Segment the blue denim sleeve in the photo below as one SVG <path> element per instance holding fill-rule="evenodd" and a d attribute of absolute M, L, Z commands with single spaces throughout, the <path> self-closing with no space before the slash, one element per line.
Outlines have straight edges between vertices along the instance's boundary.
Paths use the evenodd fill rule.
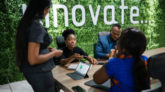
<path fill-rule="evenodd" d="M 103 52 L 103 46 L 101 45 L 103 45 L 101 41 L 100 37 L 99 37 L 96 48 L 96 57 L 99 58 L 106 58 L 106 55 L 108 54 L 104 53 Z"/>

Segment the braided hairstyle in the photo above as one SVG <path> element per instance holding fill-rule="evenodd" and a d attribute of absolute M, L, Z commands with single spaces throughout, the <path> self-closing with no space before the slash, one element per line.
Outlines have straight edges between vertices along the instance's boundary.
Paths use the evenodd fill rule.
<path fill-rule="evenodd" d="M 145 63 L 142 59 L 141 56 L 145 50 L 146 48 L 146 43 L 147 41 L 145 36 L 139 29 L 132 27 L 130 28 L 126 28 L 128 29 L 123 30 L 117 44 L 118 44 L 119 51 L 118 56 L 122 54 L 135 56 L 133 72 L 133 76 L 135 84 L 135 89 L 136 87 L 137 92 L 141 92 L 141 90 L 147 89 L 147 80 L 149 79 L 149 75 L 146 68 Z"/>

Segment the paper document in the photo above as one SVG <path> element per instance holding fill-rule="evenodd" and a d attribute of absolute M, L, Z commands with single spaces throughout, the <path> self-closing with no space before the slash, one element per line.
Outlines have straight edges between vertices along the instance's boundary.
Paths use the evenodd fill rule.
<path fill-rule="evenodd" d="M 72 64 L 67 68 L 70 69 L 76 69 L 78 65 L 79 64 Z M 91 70 L 92 66 L 92 64 L 90 68 Z"/>
<path fill-rule="evenodd" d="M 90 70 L 92 68 L 92 64 L 91 63 Z"/>
<path fill-rule="evenodd" d="M 67 68 L 70 69 L 76 69 L 78 65 L 79 64 L 72 64 Z"/>

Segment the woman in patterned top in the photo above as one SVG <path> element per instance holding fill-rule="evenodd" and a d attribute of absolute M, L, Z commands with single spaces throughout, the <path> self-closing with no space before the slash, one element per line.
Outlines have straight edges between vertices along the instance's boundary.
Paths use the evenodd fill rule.
<path fill-rule="evenodd" d="M 142 55 L 146 48 L 146 39 L 145 35 L 138 29 L 133 27 L 132 28 L 128 28 L 123 31 L 122 32 L 120 37 L 117 43 L 118 49 L 118 53 L 116 54 L 115 52 L 114 58 L 111 58 L 108 62 L 107 64 L 106 64 L 96 72 L 95 73 L 93 77 L 94 78 L 94 82 L 98 84 L 102 84 L 103 83 L 109 79 L 111 79 L 111 87 L 109 90 L 109 92 L 141 92 L 141 90 L 149 89 L 150 88 L 150 84 L 149 75 L 147 71 L 147 66 L 146 68 L 148 58 L 147 57 Z M 100 76 L 101 75 L 103 76 Z"/>

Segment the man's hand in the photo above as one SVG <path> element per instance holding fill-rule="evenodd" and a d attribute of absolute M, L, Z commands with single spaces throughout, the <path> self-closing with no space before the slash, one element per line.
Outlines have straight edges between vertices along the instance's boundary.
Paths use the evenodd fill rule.
<path fill-rule="evenodd" d="M 106 57 L 109 57 L 111 55 L 107 54 Z"/>
<path fill-rule="evenodd" d="M 116 58 L 118 53 L 117 46 L 115 46 L 114 56 L 112 57 Z"/>
<path fill-rule="evenodd" d="M 111 51 L 109 57 L 113 57 L 114 55 L 115 49 L 111 49 Z"/>
<path fill-rule="evenodd" d="M 97 60 L 95 58 L 91 58 L 91 62 L 93 65 L 97 64 Z"/>

